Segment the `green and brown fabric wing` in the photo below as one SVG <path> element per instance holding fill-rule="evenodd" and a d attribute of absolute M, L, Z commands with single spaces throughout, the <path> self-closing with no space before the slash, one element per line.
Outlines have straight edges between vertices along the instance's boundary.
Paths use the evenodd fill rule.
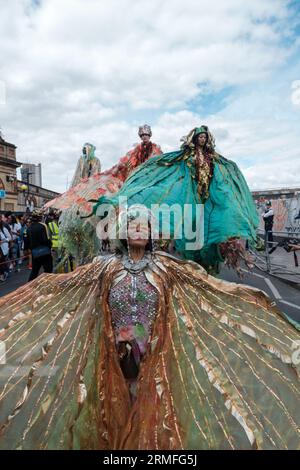
<path fill-rule="evenodd" d="M 100 303 L 100 287 L 101 273 L 109 266 L 109 260 L 85 266 L 72 273 L 63 275 L 44 274 L 34 281 L 0 300 L 0 339 L 5 346 L 5 357 L 2 357 L 0 368 L 0 449 L 40 449 L 103 448 L 107 447 L 107 424 L 103 423 L 103 399 L 100 395 L 100 383 L 106 377 L 100 377 L 107 354 L 103 338 L 103 316 Z M 119 374 L 121 381 L 120 388 L 125 387 Z M 126 388 L 124 394 L 126 403 Z"/>
<path fill-rule="evenodd" d="M 207 275 L 203 269 L 191 262 L 182 262 L 163 254 L 156 256 L 151 268 L 146 273 L 159 290 L 159 307 L 149 348 L 140 370 L 137 399 L 132 407 L 127 386 L 120 369 L 107 298 L 111 283 L 124 268 L 116 258 L 108 258 L 65 275 L 45 275 L 0 300 L 0 339 L 5 344 L 6 356 L 0 367 L 0 448 L 7 449 L 300 449 L 300 419 L 299 366 L 293 360 L 293 346 L 300 338 L 299 332 L 285 320 L 262 292 L 251 288 L 218 280 Z"/>
<path fill-rule="evenodd" d="M 129 433 L 124 442 L 124 448 L 161 449 L 300 449 L 300 410 L 299 365 L 293 364 L 293 344 L 300 339 L 300 333 L 285 320 L 262 291 L 218 280 L 207 275 L 204 270 L 191 262 L 183 263 L 166 256 L 160 256 L 157 265 L 165 273 L 166 309 L 156 321 L 152 342 L 153 351 L 142 367 L 138 397 Z"/>

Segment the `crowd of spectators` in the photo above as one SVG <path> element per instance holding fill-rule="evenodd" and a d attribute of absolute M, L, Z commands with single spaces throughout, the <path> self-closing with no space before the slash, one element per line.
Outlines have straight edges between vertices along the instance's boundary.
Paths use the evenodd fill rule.
<path fill-rule="evenodd" d="M 27 215 L 17 216 L 10 211 L 0 215 L 0 283 L 5 282 L 10 275 L 14 272 L 18 273 L 22 268 L 30 270 L 29 281 L 37 277 L 42 266 L 45 272 L 52 272 L 53 268 L 53 257 L 55 262 L 57 258 L 58 242 L 58 216 L 55 212 L 46 216 L 40 212 L 36 211 Z"/>
<path fill-rule="evenodd" d="M 25 215 L 23 216 L 17 217 L 10 212 L 6 212 L 5 214 L 0 215 L 0 281 L 4 282 L 12 271 L 20 272 L 24 259 L 29 258 L 28 233 L 28 229 L 31 222 L 30 217 Z M 28 267 L 30 267 L 30 258 L 29 260 Z"/>

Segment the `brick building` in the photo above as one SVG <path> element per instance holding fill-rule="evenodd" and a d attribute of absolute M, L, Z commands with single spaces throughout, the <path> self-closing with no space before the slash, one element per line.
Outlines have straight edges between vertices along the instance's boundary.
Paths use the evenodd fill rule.
<path fill-rule="evenodd" d="M 21 166 L 21 163 L 16 160 L 16 146 L 8 142 L 6 142 L 0 133 L 0 212 L 8 211 L 12 211 L 14 212 L 18 210 L 18 187 L 16 169 Z"/>
<path fill-rule="evenodd" d="M 18 181 L 16 170 L 23 164 L 16 160 L 16 146 L 10 143 L 5 141 L 0 132 L 0 213 L 11 211 L 18 214 L 30 211 L 36 208 L 41 208 L 45 203 L 59 195 L 59 193 L 43 188 L 40 186 L 35 184 L 31 184 L 30 180 L 30 176 L 24 181 Z"/>

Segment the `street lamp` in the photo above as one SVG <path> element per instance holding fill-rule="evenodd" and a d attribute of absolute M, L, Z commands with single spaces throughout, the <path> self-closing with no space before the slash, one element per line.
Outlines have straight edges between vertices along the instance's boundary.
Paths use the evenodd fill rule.
<path fill-rule="evenodd" d="M 22 185 L 21 188 L 23 190 L 24 198 L 25 198 L 26 212 L 30 212 L 30 210 L 26 203 L 26 189 L 27 191 L 27 199 L 29 202 L 29 176 L 33 174 L 33 172 L 27 171 L 26 172 L 27 185 L 25 184 Z"/>
<path fill-rule="evenodd" d="M 22 184 L 20 188 L 22 190 L 24 198 L 24 206 L 26 206 L 26 190 L 28 190 L 28 186 L 26 184 Z M 27 211 L 27 206 L 26 208 L 26 213 Z"/>

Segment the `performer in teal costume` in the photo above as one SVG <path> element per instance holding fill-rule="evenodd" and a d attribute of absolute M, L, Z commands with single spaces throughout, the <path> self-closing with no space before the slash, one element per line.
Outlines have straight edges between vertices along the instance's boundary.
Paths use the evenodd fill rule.
<path fill-rule="evenodd" d="M 119 192 L 109 199 L 104 197 L 100 198 L 94 208 L 94 214 L 101 204 L 109 204 L 118 205 L 120 196 L 126 196 L 128 206 L 135 204 L 143 204 L 150 209 L 153 204 L 166 204 L 170 206 L 174 204 L 190 204 L 193 208 L 193 225 L 195 225 L 197 208 L 196 204 L 204 204 L 204 244 L 200 250 L 190 250 L 186 248 L 186 243 L 190 241 L 184 237 L 175 241 L 175 250 L 182 258 L 196 261 L 212 272 L 227 255 L 226 250 L 233 245 L 227 241 L 235 239 L 245 239 L 252 243 L 256 241 L 256 231 L 258 224 L 258 217 L 251 193 L 241 172 L 235 163 L 225 158 L 216 152 L 214 139 L 207 126 L 202 126 L 192 130 L 183 140 L 181 150 L 164 154 L 150 159 L 138 168 L 127 180 Z M 177 229 L 171 219 L 171 239 Z"/>

